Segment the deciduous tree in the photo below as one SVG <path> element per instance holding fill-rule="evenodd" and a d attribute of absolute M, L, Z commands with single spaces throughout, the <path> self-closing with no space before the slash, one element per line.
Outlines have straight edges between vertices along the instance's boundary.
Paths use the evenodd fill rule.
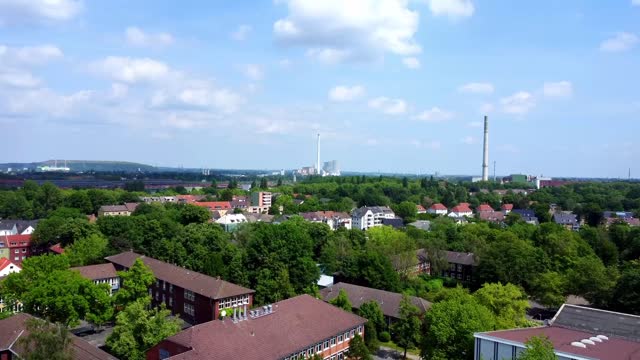
<path fill-rule="evenodd" d="M 144 297 L 148 296 L 148 287 L 155 282 L 155 278 L 152 271 L 138 258 L 129 270 L 118 272 L 118 274 L 121 280 L 121 286 L 115 297 L 115 303 L 119 306 L 124 307 Z"/>
<path fill-rule="evenodd" d="M 421 325 L 419 309 L 412 304 L 409 297 L 407 295 L 403 295 L 400 305 L 399 312 L 400 317 L 392 326 L 392 337 L 397 345 L 404 349 L 403 359 L 404 357 L 406 360 L 407 349 L 415 347 L 419 344 L 420 338 L 420 329 Z"/>
<path fill-rule="evenodd" d="M 555 354 L 553 345 L 550 340 L 546 337 L 541 337 L 535 336 L 526 341 L 526 349 L 518 355 L 518 360 L 557 360 L 558 358 Z"/>
<path fill-rule="evenodd" d="M 340 289 L 340 290 L 337 296 L 333 299 L 329 301 L 329 303 L 344 310 L 348 312 L 352 312 L 352 305 L 348 297 L 348 295 L 344 289 Z"/>
<path fill-rule="evenodd" d="M 33 318 L 29 318 L 26 322 L 27 335 L 20 337 L 19 342 L 20 346 L 23 350 L 20 354 L 20 358 L 26 360 L 72 360 L 74 356 L 71 337 L 66 327 L 61 324 L 52 324 L 44 320 Z"/>

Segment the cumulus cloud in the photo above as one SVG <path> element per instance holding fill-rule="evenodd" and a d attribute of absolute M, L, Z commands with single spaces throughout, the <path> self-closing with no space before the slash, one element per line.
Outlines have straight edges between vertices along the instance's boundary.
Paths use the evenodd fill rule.
<path fill-rule="evenodd" d="M 408 57 L 403 59 L 403 63 L 407 68 L 412 69 L 419 69 L 421 65 L 420 60 L 415 57 Z"/>
<path fill-rule="evenodd" d="M 393 99 L 385 97 L 379 97 L 372 99 L 368 102 L 368 106 L 373 109 L 379 110 L 388 115 L 400 115 L 406 113 L 408 106 L 404 100 L 400 99 Z"/>
<path fill-rule="evenodd" d="M 128 86 L 124 84 L 118 83 L 113 83 L 111 86 L 110 97 L 113 99 L 121 99 L 125 97 L 128 93 Z"/>
<path fill-rule="evenodd" d="M 364 87 L 359 85 L 353 86 L 337 86 L 329 90 L 328 96 L 329 100 L 336 102 L 343 102 L 352 101 L 362 97 L 365 93 Z"/>
<path fill-rule="evenodd" d="M 0 69 L 0 85 L 5 86 L 19 88 L 33 88 L 38 87 L 41 83 L 40 79 L 34 77 L 31 73 L 24 71 L 16 69 L 4 68 L 6 69 Z"/>
<path fill-rule="evenodd" d="M 458 91 L 463 93 L 486 94 L 490 94 L 494 92 L 494 87 L 492 83 L 480 82 L 476 82 L 472 83 L 468 83 L 463 85 L 458 88 Z"/>
<path fill-rule="evenodd" d="M 572 83 L 568 81 L 561 81 L 557 82 L 546 82 L 543 87 L 543 93 L 545 97 L 564 98 L 571 97 L 573 93 Z"/>
<path fill-rule="evenodd" d="M 471 0 L 429 0 L 429 8 L 431 12 L 434 16 L 445 16 L 454 19 L 464 18 L 472 16 L 475 10 L 474 6 Z"/>
<path fill-rule="evenodd" d="M 148 58 L 137 58 L 110 56 L 102 60 L 93 63 L 89 66 L 93 71 L 108 77 L 116 81 L 127 83 L 150 82 L 159 81 L 170 75 L 170 67 L 162 62 Z"/>
<path fill-rule="evenodd" d="M 274 35 L 279 43 L 286 46 L 300 46 L 308 49 L 307 55 L 329 64 L 347 61 L 363 61 L 375 59 L 385 53 L 389 53 L 404 56 L 420 53 L 421 48 L 414 38 L 419 22 L 419 15 L 417 11 L 413 11 L 408 8 L 408 0 L 362 0 L 354 1 L 332 0 L 283 0 L 279 3 L 285 3 L 288 9 L 288 16 L 276 21 L 273 26 Z"/>
<path fill-rule="evenodd" d="M 25 65 L 40 65 L 59 58 L 63 58 L 63 52 L 58 47 L 51 45 L 25 46 L 26 47 L 11 47 L 0 45 L 0 64 Z"/>
<path fill-rule="evenodd" d="M 245 76 L 252 80 L 257 81 L 262 79 L 264 75 L 263 71 L 261 66 L 256 64 L 247 64 L 244 68 L 244 72 Z"/>
<path fill-rule="evenodd" d="M 250 25 L 242 24 L 243 25 L 239 25 L 237 29 L 231 33 L 231 38 L 237 41 L 242 41 L 246 40 L 246 39 L 252 30 L 252 28 Z"/>
<path fill-rule="evenodd" d="M 4 25 L 42 23 L 49 23 L 69 20 L 75 16 L 81 11 L 83 6 L 81 0 L 30 0 L 26 1 L 16 0 L 0 0 L 0 26 Z"/>
<path fill-rule="evenodd" d="M 535 100 L 532 94 L 524 91 L 520 91 L 510 96 L 500 99 L 500 103 L 502 107 L 502 111 L 509 114 L 523 115 L 529 112 L 535 105 Z"/>
<path fill-rule="evenodd" d="M 92 91 L 84 90 L 66 95 L 59 94 L 47 88 L 38 88 L 17 92 L 12 92 L 0 98 L 0 101 L 4 112 L 9 115 L 20 116 L 31 116 L 40 117 L 44 114 L 54 118 L 58 118 L 68 116 L 82 107 L 89 105 L 91 99 L 94 94 Z"/>
<path fill-rule="evenodd" d="M 137 27 L 128 27 L 125 32 L 125 35 L 127 43 L 133 46 L 146 47 L 162 47 L 170 45 L 174 43 L 174 39 L 172 35 L 166 32 L 150 33 L 145 32 L 141 29 Z"/>
<path fill-rule="evenodd" d="M 624 32 L 619 32 L 614 37 L 607 39 L 600 44 L 600 50 L 606 52 L 621 52 L 626 51 L 632 48 L 637 44 L 639 40 L 638 36 L 632 33 Z"/>
<path fill-rule="evenodd" d="M 430 109 L 422 112 L 414 117 L 413 119 L 428 122 L 441 122 L 449 120 L 455 115 L 452 112 L 441 109 L 437 107 L 433 107 Z"/>

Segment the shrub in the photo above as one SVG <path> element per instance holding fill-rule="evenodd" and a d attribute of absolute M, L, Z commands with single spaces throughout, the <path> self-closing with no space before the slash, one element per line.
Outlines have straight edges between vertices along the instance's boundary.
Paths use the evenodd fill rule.
<path fill-rule="evenodd" d="M 390 336 L 389 332 L 384 331 L 379 333 L 378 337 L 381 342 L 388 342 L 391 340 L 391 336 Z"/>

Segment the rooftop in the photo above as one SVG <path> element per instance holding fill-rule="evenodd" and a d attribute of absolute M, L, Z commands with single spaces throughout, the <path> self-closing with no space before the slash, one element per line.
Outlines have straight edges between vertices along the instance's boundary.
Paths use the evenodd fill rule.
<path fill-rule="evenodd" d="M 267 315 L 234 323 L 229 319 L 212 321 L 189 328 L 165 340 L 189 349 L 184 352 L 169 359 L 206 359 L 210 360 L 235 359 L 255 360 L 272 359 L 280 359 L 314 345 L 336 335 L 352 329 L 365 323 L 365 319 L 318 300 L 308 295 L 302 295 L 282 301 L 273 304 L 273 312 Z"/>
<path fill-rule="evenodd" d="M 256 292 L 255 291 L 223 280 L 206 275 L 148 257 L 129 251 L 108 257 L 105 259 L 113 263 L 127 268 L 131 267 L 137 258 L 141 258 L 144 264 L 148 266 L 152 271 L 157 279 L 168 282 L 175 285 L 212 299 L 219 299 L 252 293 Z"/>
<path fill-rule="evenodd" d="M 379 303 L 382 309 L 383 315 L 395 318 L 399 318 L 399 309 L 402 298 L 402 294 L 356 285 L 340 282 L 324 289 L 320 290 L 320 294 L 324 301 L 329 301 L 338 296 L 340 290 L 345 289 L 353 308 L 358 309 L 362 304 L 373 300 Z M 410 296 L 410 300 L 414 306 L 418 307 L 421 313 L 426 312 L 431 307 L 431 303 L 419 297 Z"/>
<path fill-rule="evenodd" d="M 103 279 L 114 278 L 118 276 L 115 268 L 113 263 L 107 263 L 103 264 L 92 265 L 79 267 L 72 267 L 71 270 L 75 270 L 79 272 L 83 277 L 92 280 L 98 280 Z"/>

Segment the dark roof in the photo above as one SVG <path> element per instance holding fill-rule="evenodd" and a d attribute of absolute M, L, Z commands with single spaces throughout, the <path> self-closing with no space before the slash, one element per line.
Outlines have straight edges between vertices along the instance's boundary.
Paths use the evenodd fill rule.
<path fill-rule="evenodd" d="M 379 303 L 382 309 L 383 315 L 395 318 L 399 318 L 399 308 L 402 297 L 402 294 L 361 286 L 340 282 L 324 289 L 320 290 L 320 294 L 324 301 L 329 301 L 337 297 L 341 289 L 344 289 L 348 296 L 353 308 L 359 309 L 362 304 L 373 300 Z M 410 296 L 411 303 L 420 309 L 421 314 L 425 312 L 431 307 L 431 303 L 419 297 Z"/>
<path fill-rule="evenodd" d="M 391 226 L 395 228 L 400 228 L 404 226 L 404 224 L 403 219 L 399 218 L 394 218 L 390 219 L 385 218 L 381 219 L 382 226 L 383 225 Z"/>
<path fill-rule="evenodd" d="M 28 335 L 28 331 L 26 331 L 26 321 L 34 317 L 24 313 L 19 313 L 0 321 L 0 351 L 9 350 L 19 355 L 24 351 L 21 349 L 19 339 Z M 118 359 L 92 345 L 78 337 L 70 333 L 73 345 L 73 359 L 78 360 L 116 360 Z"/>
<path fill-rule="evenodd" d="M 253 293 L 256 291 L 219 279 L 212 277 L 152 258 L 132 252 L 125 252 L 105 258 L 110 262 L 127 268 L 131 267 L 137 258 L 141 258 L 144 263 L 151 269 L 157 279 L 168 282 L 175 285 L 212 299 L 219 299 L 246 294 Z"/>
<path fill-rule="evenodd" d="M 189 328 L 165 340 L 191 349 L 183 353 L 169 358 L 171 359 L 208 359 L 212 360 L 241 359 L 249 360 L 280 359 L 292 354 L 306 349 L 329 338 L 350 330 L 365 323 L 366 319 L 347 312 L 307 295 L 302 295 L 282 301 L 273 304 L 273 312 L 267 315 L 234 323 L 229 319 L 212 321 Z"/>
<path fill-rule="evenodd" d="M 552 342 L 555 350 L 564 353 L 564 357 L 571 358 L 578 356 L 582 358 L 604 360 L 632 360 L 640 358 L 640 343 L 613 337 L 609 337 L 609 340 L 604 340 L 593 345 L 586 345 L 586 348 L 577 347 L 570 344 L 573 342 L 579 342 L 584 339 L 588 339 L 602 334 L 598 332 L 588 332 L 569 329 L 553 326 L 497 331 L 476 334 L 477 337 L 490 339 L 496 341 L 506 341 L 518 343 L 523 347 L 526 341 L 535 336 L 545 336 Z"/>
<path fill-rule="evenodd" d="M 513 209 L 511 212 L 518 214 L 523 218 L 530 217 L 528 218 L 536 217 L 535 212 L 534 210 L 528 209 Z"/>
<path fill-rule="evenodd" d="M 470 265 L 474 266 L 479 265 L 475 257 L 474 253 L 455 252 L 451 251 L 444 251 L 445 255 L 448 262 L 451 263 L 465 265 Z"/>
<path fill-rule="evenodd" d="M 75 270 L 79 272 L 83 277 L 92 280 L 98 280 L 103 279 L 114 278 L 118 276 L 115 268 L 113 263 L 104 263 L 106 264 L 88 265 L 90 266 L 74 267 L 70 270 Z"/>
<path fill-rule="evenodd" d="M 15 220 L 13 221 L 16 225 L 16 226 L 18 233 L 22 233 L 24 231 L 30 226 L 34 228 L 35 229 L 39 221 L 40 220 Z"/>
<path fill-rule="evenodd" d="M 561 213 L 562 212 L 558 213 L 554 213 L 553 215 L 553 219 L 555 223 L 563 225 L 573 225 L 577 224 L 577 218 L 575 214 Z"/>
<path fill-rule="evenodd" d="M 603 213 L 603 217 L 606 218 L 629 218 L 633 217 L 633 213 L 632 212 L 618 211 L 604 211 Z"/>
<path fill-rule="evenodd" d="M 4 221 L 0 221 L 0 230 L 12 230 L 16 225 L 14 221 L 6 220 L 2 220 Z"/>
<path fill-rule="evenodd" d="M 99 208 L 99 212 L 122 212 L 131 211 L 127 206 L 123 205 L 104 205 Z"/>
<path fill-rule="evenodd" d="M 633 341 L 640 342 L 640 316 L 621 313 L 580 306 L 564 304 L 551 322 L 555 326 L 610 336 L 614 336 Z"/>

